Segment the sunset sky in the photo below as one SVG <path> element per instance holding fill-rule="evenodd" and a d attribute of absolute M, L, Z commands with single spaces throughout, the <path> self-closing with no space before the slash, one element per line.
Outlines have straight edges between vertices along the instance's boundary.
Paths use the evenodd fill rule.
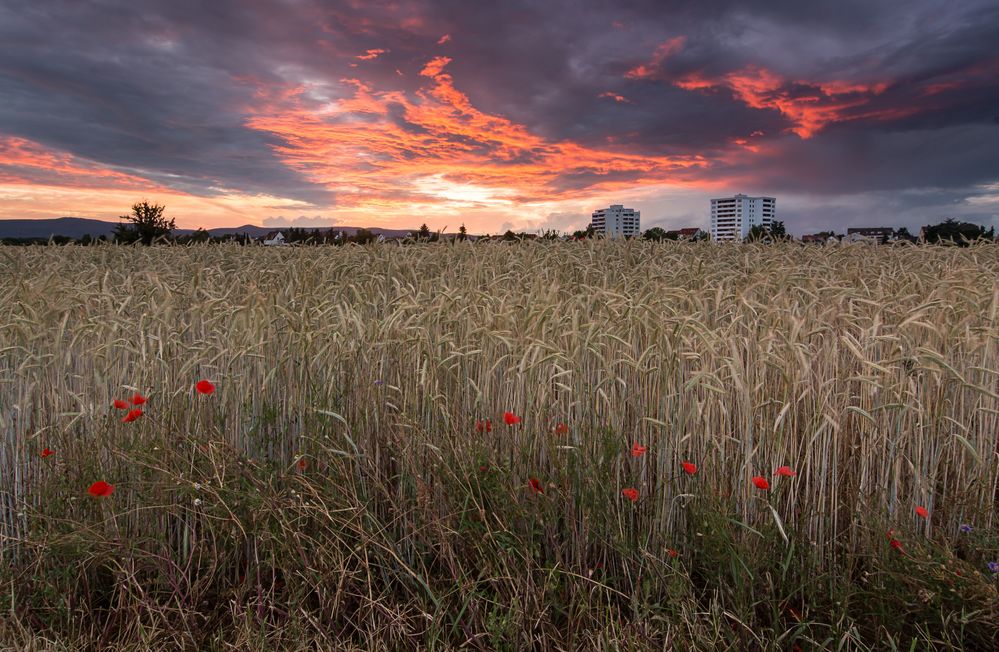
<path fill-rule="evenodd" d="M 466 228 L 472 233 L 585 227 L 591 210 L 617 202 L 642 210 L 642 227 L 708 226 L 708 198 L 738 192 L 777 196 L 777 213 L 794 234 L 858 225 L 910 227 L 953 216 L 999 227 L 999 5 L 994 1 L 694 1 L 572 2 L 564 0 L 502 1 L 163 0 L 0 0 L 0 219 L 72 216 L 114 219 L 143 197 L 165 204 L 179 226 L 294 225 Z"/>

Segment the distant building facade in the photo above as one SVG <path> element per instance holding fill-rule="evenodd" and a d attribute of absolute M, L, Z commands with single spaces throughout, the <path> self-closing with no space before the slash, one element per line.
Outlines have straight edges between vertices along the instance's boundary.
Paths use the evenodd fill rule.
<path fill-rule="evenodd" d="M 691 227 L 674 230 L 666 231 L 666 239 L 670 240 L 685 241 L 696 241 L 704 239 L 708 234 L 698 227 Z"/>
<path fill-rule="evenodd" d="M 742 194 L 738 194 L 732 197 L 710 199 L 711 213 L 710 218 L 711 238 L 716 241 L 741 241 L 745 239 L 753 226 L 761 226 L 769 229 L 776 218 L 776 199 L 772 197 L 752 197 Z"/>
<path fill-rule="evenodd" d="M 870 242 L 876 244 L 886 244 L 894 239 L 894 229 L 890 227 L 860 227 L 856 228 L 848 228 L 846 239 L 849 242 Z"/>
<path fill-rule="evenodd" d="M 607 208 L 594 211 L 591 217 L 591 225 L 596 235 L 610 238 L 631 237 L 636 237 L 640 235 L 640 212 L 630 208 L 626 208 L 622 205 L 612 205 Z"/>

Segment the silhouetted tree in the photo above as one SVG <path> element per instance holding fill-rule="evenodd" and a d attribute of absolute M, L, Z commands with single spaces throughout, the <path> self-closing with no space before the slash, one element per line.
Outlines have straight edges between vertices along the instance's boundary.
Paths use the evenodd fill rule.
<path fill-rule="evenodd" d="M 982 226 L 967 222 L 960 222 L 952 218 L 948 218 L 944 222 L 926 227 L 924 232 L 926 243 L 952 242 L 960 246 L 968 246 L 970 242 L 982 239 L 990 241 L 994 240 L 994 226 L 988 232 Z"/>
<path fill-rule="evenodd" d="M 144 245 L 149 245 L 159 239 L 169 239 L 175 227 L 175 220 L 164 218 L 165 206 L 158 204 L 151 204 L 146 200 L 133 204 L 131 214 L 119 217 L 123 222 L 115 227 L 114 236 L 117 242 L 130 243 L 139 242 Z"/>
<path fill-rule="evenodd" d="M 644 240 L 660 242 L 668 239 L 667 233 L 662 227 L 654 227 L 647 230 L 641 235 Z"/>
<path fill-rule="evenodd" d="M 466 240 L 467 236 L 467 230 L 464 224 L 462 224 L 459 229 L 459 231 L 457 239 L 460 241 Z"/>
<path fill-rule="evenodd" d="M 784 241 L 789 239 L 785 226 L 783 221 L 773 221 L 769 229 L 769 234 L 774 241 Z"/>

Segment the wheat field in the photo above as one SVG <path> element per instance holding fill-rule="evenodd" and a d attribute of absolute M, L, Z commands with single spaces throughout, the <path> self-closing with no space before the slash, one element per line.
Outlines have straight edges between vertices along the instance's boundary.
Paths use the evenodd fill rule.
<path fill-rule="evenodd" d="M 999 644 L 999 583 L 987 564 L 999 558 L 999 248 L 675 244 L 534 242 L 281 248 L 231 247 L 0 247 L 0 641 L 14 649 L 773 649 L 988 649 Z M 142 417 L 126 424 L 112 401 L 146 396 Z M 86 489 L 100 479 L 114 486 L 113 495 L 94 498 Z M 211 396 L 193 390 L 201 378 L 215 384 Z M 783 465 L 797 475 L 773 475 Z"/>

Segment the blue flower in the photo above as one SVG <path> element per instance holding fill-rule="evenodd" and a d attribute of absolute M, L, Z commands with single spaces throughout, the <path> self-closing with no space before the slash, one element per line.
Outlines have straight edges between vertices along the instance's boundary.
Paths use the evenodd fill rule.
<path fill-rule="evenodd" d="M 969 524 L 961 524 L 959 527 L 959 531 L 966 534 L 970 533 L 973 531 L 973 527 Z"/>
<path fill-rule="evenodd" d="M 999 574 L 999 562 L 994 561 L 987 563 L 987 567 L 990 572 L 997 574 Z"/>
<path fill-rule="evenodd" d="M 383 385 L 384 383 L 384 381 L 379 379 L 380 380 L 375 380 L 374 383 L 377 386 Z"/>

